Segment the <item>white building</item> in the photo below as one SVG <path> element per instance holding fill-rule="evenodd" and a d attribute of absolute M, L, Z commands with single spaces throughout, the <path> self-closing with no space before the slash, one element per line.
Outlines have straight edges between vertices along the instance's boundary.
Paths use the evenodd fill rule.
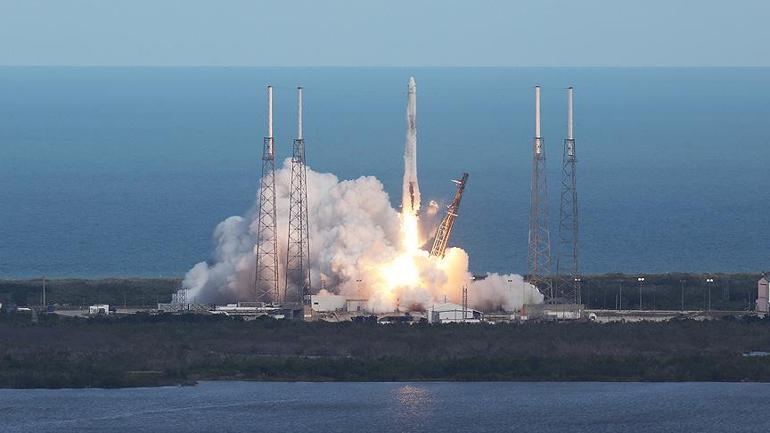
<path fill-rule="evenodd" d="M 350 298 L 343 295 L 326 294 L 322 295 L 311 295 L 311 307 L 312 311 L 320 313 L 333 312 L 349 312 L 354 313 L 367 311 L 368 303 L 367 299 L 355 298 Z"/>
<path fill-rule="evenodd" d="M 520 316 L 521 320 L 527 320 L 531 319 L 540 320 L 577 320 L 583 318 L 584 309 L 584 305 L 580 304 L 525 304 L 520 311 Z"/>
<path fill-rule="evenodd" d="M 763 276 L 757 283 L 757 291 L 756 311 L 759 313 L 768 313 L 770 309 L 769 301 L 770 295 L 768 281 L 767 276 Z"/>
<path fill-rule="evenodd" d="M 110 314 L 109 305 L 107 304 L 98 304 L 96 305 L 91 305 L 89 308 L 89 314 L 92 315 L 108 315 Z"/>
<path fill-rule="evenodd" d="M 354 313 L 356 312 L 360 312 L 362 313 L 368 311 L 368 299 L 352 299 L 348 298 L 346 302 L 346 311 Z"/>
<path fill-rule="evenodd" d="M 211 314 L 216 314 L 228 316 L 240 316 L 249 318 L 253 318 L 261 316 L 269 316 L 278 319 L 283 319 L 285 316 L 281 308 L 270 305 L 264 305 L 260 303 L 248 302 L 240 302 L 242 303 L 228 304 L 221 306 L 216 306 L 215 309 L 210 311 Z"/>
<path fill-rule="evenodd" d="M 428 317 L 429 323 L 457 323 L 461 322 L 470 323 L 479 323 L 483 317 L 482 313 L 469 307 L 464 311 L 462 305 L 451 303 L 444 303 L 434 305 L 430 308 Z"/>
<path fill-rule="evenodd" d="M 324 295 L 311 295 L 311 305 L 312 311 L 319 312 L 324 312 L 345 311 L 348 299 L 346 296 L 330 294 L 326 294 Z"/>

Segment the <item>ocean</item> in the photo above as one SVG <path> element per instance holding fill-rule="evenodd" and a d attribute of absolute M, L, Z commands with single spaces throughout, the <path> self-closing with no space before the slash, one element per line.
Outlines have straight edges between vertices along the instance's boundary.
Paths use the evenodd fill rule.
<path fill-rule="evenodd" d="M 126 389 L 0 390 L 0 432 L 137 432 L 260 432 L 265 431 L 322 432 L 489 432 L 512 431 L 611 433 L 625 431 L 645 433 L 683 431 L 731 433 L 766 431 L 767 424 L 764 412 L 770 393 L 766 384 L 734 383 L 282 383 L 260 382 L 202 382 L 199 386 Z"/>
<path fill-rule="evenodd" d="M 471 174 L 450 244 L 468 250 L 472 272 L 525 272 L 533 121 L 533 85 L 543 87 L 543 126 L 549 178 L 551 236 L 555 240 L 566 107 L 566 86 L 574 86 L 581 231 L 581 266 L 583 273 L 732 272 L 756 272 L 770 268 L 768 253 L 770 226 L 768 164 L 770 153 L 770 88 L 766 84 L 770 69 L 756 68 L 175 68 L 46 68 L 0 67 L 0 278 L 31 277 L 182 276 L 193 264 L 211 257 L 213 227 L 228 216 L 245 214 L 253 205 L 259 176 L 261 143 L 265 132 L 265 85 L 274 85 L 277 157 L 287 158 L 294 133 L 295 86 L 305 88 L 305 135 L 309 165 L 317 171 L 330 172 L 344 179 L 373 174 L 382 181 L 395 207 L 400 200 L 405 132 L 406 84 L 412 74 L 417 82 L 418 172 L 423 198 L 447 202 L 455 190 L 450 180 L 466 171 Z"/>

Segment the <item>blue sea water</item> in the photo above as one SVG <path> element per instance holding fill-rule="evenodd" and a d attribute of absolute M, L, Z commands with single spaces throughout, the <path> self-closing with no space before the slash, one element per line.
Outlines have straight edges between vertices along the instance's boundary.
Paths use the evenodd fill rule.
<path fill-rule="evenodd" d="M 173 387 L 108 390 L 96 389 L 74 390 L 0 390 L 0 432 L 165 432 L 344 432 L 505 432 L 510 431 L 614 433 L 619 432 L 677 432 L 688 431 L 710 433 L 762 432 L 768 430 L 765 414 L 770 391 L 766 384 L 732 383 L 353 383 L 299 383 L 205 382 L 195 387 Z"/>
<path fill-rule="evenodd" d="M 415 75 L 418 86 L 418 170 L 423 197 L 448 201 L 454 190 L 449 180 L 468 170 L 470 178 L 451 243 L 469 251 L 472 271 L 525 272 L 531 159 L 533 85 L 543 85 L 543 133 L 546 143 L 552 219 L 556 223 L 562 140 L 565 132 L 565 87 L 574 85 L 583 272 L 756 271 L 770 268 L 768 253 L 770 226 L 768 165 L 770 153 L 770 69 L 432 68 L 50 68 L 0 67 L 0 277 L 65 276 L 178 276 L 211 254 L 213 227 L 226 217 L 245 213 L 254 203 L 265 118 L 265 85 L 275 86 L 278 157 L 288 156 L 294 132 L 294 87 L 305 86 L 305 133 L 311 167 L 349 178 L 372 174 L 381 179 L 394 204 L 399 201 L 405 121 L 405 93 L 408 76 Z"/>

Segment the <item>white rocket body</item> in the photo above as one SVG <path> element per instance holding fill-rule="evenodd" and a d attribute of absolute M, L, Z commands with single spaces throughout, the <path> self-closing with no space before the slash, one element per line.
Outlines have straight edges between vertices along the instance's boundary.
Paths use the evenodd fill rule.
<path fill-rule="evenodd" d="M 402 200 L 402 212 L 407 213 L 418 214 L 420 207 L 420 192 L 417 178 L 416 151 L 417 142 L 416 119 L 416 86 L 414 78 L 411 77 L 408 84 L 407 116 L 407 128 L 404 158 L 404 170 Z"/>

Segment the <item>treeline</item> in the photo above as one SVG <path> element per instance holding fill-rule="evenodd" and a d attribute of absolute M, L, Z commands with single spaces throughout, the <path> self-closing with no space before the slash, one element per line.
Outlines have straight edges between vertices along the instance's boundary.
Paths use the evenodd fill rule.
<path fill-rule="evenodd" d="M 672 273 L 646 275 L 608 274 L 583 276 L 581 283 L 582 300 L 590 309 L 639 309 L 639 289 L 641 285 L 643 309 L 686 310 L 708 309 L 742 311 L 753 309 L 756 298 L 756 283 L 762 274 L 701 274 Z M 55 305 L 84 306 L 102 303 L 119 306 L 152 306 L 159 302 L 168 302 L 181 283 L 181 279 L 169 279 L 116 278 L 112 279 L 55 279 L 46 281 L 46 302 Z M 0 280 L 0 302 L 5 303 L 11 302 L 21 306 L 41 304 L 43 279 L 28 280 Z M 638 281 L 639 276 L 645 279 L 642 283 Z"/>
<path fill-rule="evenodd" d="M 99 303 L 120 306 L 149 306 L 154 305 L 158 302 L 169 302 L 172 294 L 178 289 L 181 283 L 181 279 L 163 278 L 154 279 L 144 278 L 112 278 L 108 279 L 57 279 L 45 280 L 46 303 L 50 305 L 67 306 L 86 306 Z M 0 280 L 0 303 L 6 304 L 11 303 L 20 306 L 42 305 L 44 279 L 32 279 L 30 280 Z"/>
<path fill-rule="evenodd" d="M 638 309 L 640 305 L 640 287 L 642 309 L 656 310 L 709 310 L 742 311 L 753 310 L 757 296 L 757 282 L 763 274 L 727 274 L 721 273 L 709 274 L 668 273 L 647 275 L 609 274 L 582 277 L 581 283 L 582 301 L 590 309 Z"/>
<path fill-rule="evenodd" d="M 42 313 L 37 323 L 14 315 L 0 315 L 0 387 L 110 387 L 159 385 L 221 379 L 385 381 L 438 380 L 532 380 L 691 381 L 770 381 L 770 356 L 744 356 L 750 352 L 770 352 L 770 320 L 753 317 L 714 321 L 676 321 L 665 323 L 537 323 L 485 325 L 391 325 L 263 320 L 246 322 L 233 318 L 192 315 L 136 315 L 120 318 L 70 319 Z"/>

